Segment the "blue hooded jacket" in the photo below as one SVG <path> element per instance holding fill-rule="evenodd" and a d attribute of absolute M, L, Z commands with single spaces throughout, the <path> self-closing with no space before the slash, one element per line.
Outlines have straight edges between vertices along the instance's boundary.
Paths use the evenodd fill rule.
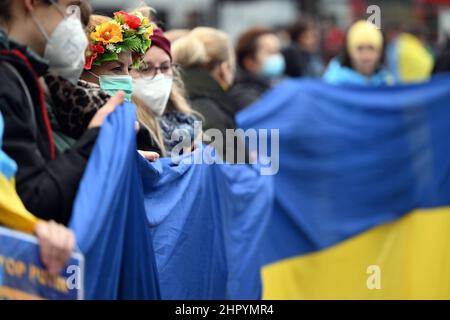
<path fill-rule="evenodd" d="M 341 65 L 340 61 L 335 57 L 330 63 L 323 77 L 325 81 L 331 84 L 340 85 L 344 84 L 355 85 L 365 85 L 374 86 L 393 85 L 394 83 L 394 79 L 388 71 L 384 69 L 380 70 L 371 77 L 369 78 L 348 67 Z"/>

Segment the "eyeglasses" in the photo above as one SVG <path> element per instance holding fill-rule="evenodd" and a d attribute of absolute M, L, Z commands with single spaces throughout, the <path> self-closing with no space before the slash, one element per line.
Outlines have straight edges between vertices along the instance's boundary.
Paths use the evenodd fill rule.
<path fill-rule="evenodd" d="M 168 76 L 172 76 L 175 72 L 179 70 L 179 65 L 171 63 L 164 64 L 158 67 L 153 66 L 149 65 L 144 62 L 140 65 L 140 66 L 138 70 L 141 76 L 151 77 L 152 79 L 155 78 L 158 73 L 159 72 L 164 75 Z"/>

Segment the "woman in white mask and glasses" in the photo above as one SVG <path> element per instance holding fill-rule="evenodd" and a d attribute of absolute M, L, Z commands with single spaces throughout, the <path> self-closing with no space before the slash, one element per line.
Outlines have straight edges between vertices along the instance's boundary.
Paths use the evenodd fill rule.
<path fill-rule="evenodd" d="M 53 138 L 43 98 L 43 89 L 38 79 L 50 69 L 75 81 L 82 71 L 87 40 L 79 16 L 79 9 L 75 5 L 85 0 L 0 0 L 0 111 L 4 118 L 5 127 L 4 136 L 4 150 L 18 165 L 16 180 L 17 191 L 28 210 L 40 218 L 65 224 L 69 222 L 78 186 L 88 161 L 91 150 L 106 116 L 122 103 L 125 94 L 119 93 L 106 104 L 101 112 L 97 112 L 91 121 L 88 129 L 74 146 L 61 155 L 56 156 Z"/>
<path fill-rule="evenodd" d="M 199 120 L 185 99 L 182 81 L 179 75 L 177 67 L 172 63 L 171 46 L 170 42 L 160 29 L 155 29 L 151 37 L 152 45 L 146 54 L 138 70 L 131 70 L 134 81 L 133 99 L 138 107 L 138 117 L 140 121 L 151 133 L 154 140 L 158 142 L 164 156 L 176 156 L 181 153 L 192 152 L 196 139 L 201 141 L 201 132 L 195 129 L 195 122 Z M 147 8 L 140 8 L 141 13 L 149 12 Z"/>

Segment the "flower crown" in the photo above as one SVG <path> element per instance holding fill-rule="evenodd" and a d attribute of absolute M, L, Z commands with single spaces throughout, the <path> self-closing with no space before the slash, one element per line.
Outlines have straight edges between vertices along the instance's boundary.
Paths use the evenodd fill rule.
<path fill-rule="evenodd" d="M 86 60 L 85 69 L 90 70 L 92 65 L 99 66 L 103 63 L 109 61 L 114 61 L 118 60 L 118 55 L 122 52 L 133 52 L 134 58 L 143 56 L 151 46 L 151 42 L 150 38 L 153 34 L 154 26 L 147 17 L 145 17 L 140 13 L 135 13 L 131 14 L 121 11 L 114 13 L 114 19 L 106 21 L 94 27 L 96 29 L 90 30 L 89 34 L 90 44 L 86 54 Z M 139 65 L 140 59 L 134 59 L 134 66 Z"/>

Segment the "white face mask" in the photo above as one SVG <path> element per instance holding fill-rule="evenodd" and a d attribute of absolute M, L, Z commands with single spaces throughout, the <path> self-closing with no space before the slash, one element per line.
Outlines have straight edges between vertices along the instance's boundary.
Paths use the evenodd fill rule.
<path fill-rule="evenodd" d="M 150 77 L 146 77 L 134 79 L 134 88 L 133 95 L 143 102 L 146 106 L 146 107 L 150 108 L 155 115 L 159 116 L 163 115 L 165 110 L 172 91 L 173 79 L 171 76 L 166 76 L 162 74 L 158 74 L 153 79 Z"/>
<path fill-rule="evenodd" d="M 81 22 L 77 14 L 73 14 L 64 18 L 56 28 L 50 37 L 40 23 L 33 17 L 33 19 L 40 31 L 47 40 L 44 56 L 45 59 L 49 61 L 49 70 L 75 84 L 79 80 L 84 68 L 85 62 L 85 51 L 88 44 L 88 40 L 86 36 Z"/>

